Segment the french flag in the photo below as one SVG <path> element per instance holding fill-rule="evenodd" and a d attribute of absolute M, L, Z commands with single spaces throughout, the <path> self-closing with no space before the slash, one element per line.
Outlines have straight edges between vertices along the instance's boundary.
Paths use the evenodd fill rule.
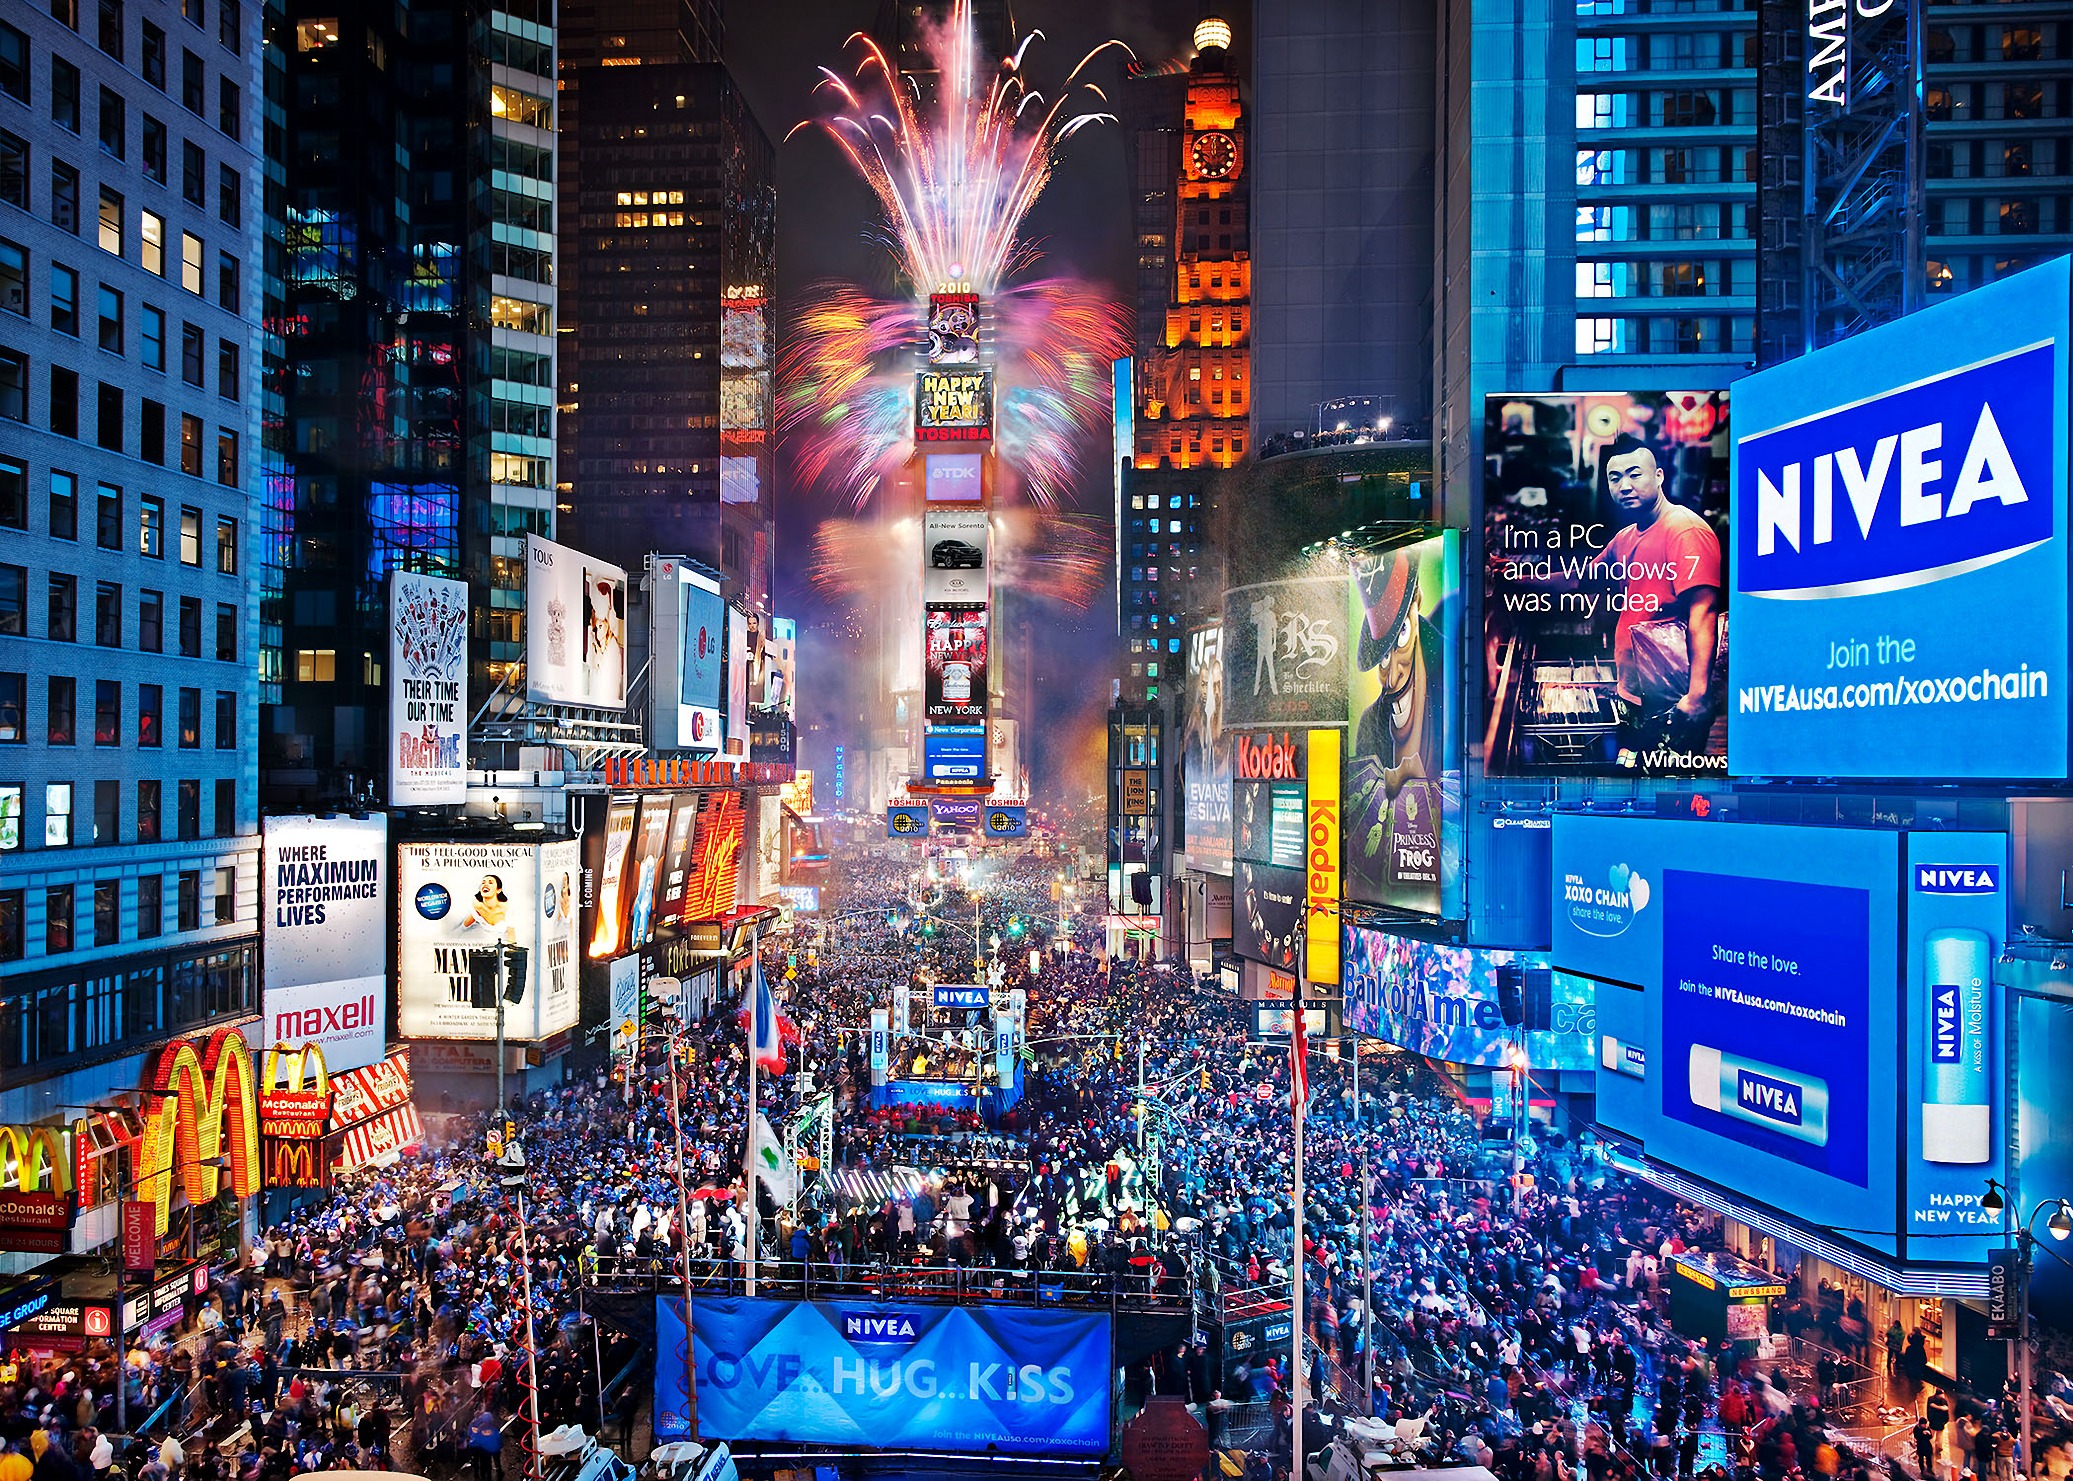
<path fill-rule="evenodd" d="M 785 1042 L 799 1042 L 799 1034 L 795 1024 L 779 1012 L 758 960 L 753 969 L 753 982 L 737 1017 L 748 1038 L 751 1050 L 760 1069 L 773 1074 L 783 1074 L 786 1070 Z"/>

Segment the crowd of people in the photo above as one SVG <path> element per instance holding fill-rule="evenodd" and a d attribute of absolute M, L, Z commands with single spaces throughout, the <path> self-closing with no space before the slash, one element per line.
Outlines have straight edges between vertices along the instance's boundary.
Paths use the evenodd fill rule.
<path fill-rule="evenodd" d="M 759 1106 L 775 1125 L 830 1096 L 836 1163 L 785 1202 L 742 1177 L 748 1043 L 731 1010 L 683 1027 L 672 1076 L 667 1043 L 651 1038 L 635 1062 L 526 1095 L 516 1106 L 527 1166 L 508 1178 L 484 1161 L 479 1122 L 288 1214 L 174 1331 L 128 1355 L 129 1415 L 168 1410 L 206 1449 L 112 1444 L 114 1354 L 84 1354 L 60 1376 L 0 1370 L 0 1441 L 30 1457 L 34 1481 L 263 1481 L 347 1466 L 472 1467 L 488 1481 L 509 1432 L 532 1423 L 526 1352 L 536 1352 L 538 1421 L 632 1436 L 646 1385 L 622 1381 L 637 1344 L 585 1316 L 600 1273 L 690 1267 L 695 1285 L 728 1280 L 742 1269 L 753 1225 L 764 1275 L 782 1290 L 871 1267 L 963 1266 L 999 1287 L 1055 1271 L 1147 1296 L 1189 1294 L 1242 1322 L 1284 1300 L 1299 1261 L 1305 1277 L 1303 1385 L 1289 1343 L 1159 1353 L 1124 1375 L 1127 1401 L 1173 1393 L 1197 1405 L 1217 1441 L 1262 1450 L 1290 1468 L 1297 1392 L 1306 1395 L 1306 1450 L 1331 1438 L 1333 1410 L 1422 1428 L 1430 1456 L 1487 1464 L 1506 1481 L 1610 1481 L 1713 1475 L 1745 1481 L 1867 1481 L 1897 1459 L 1943 1481 L 2010 1481 L 2011 1418 L 2005 1395 L 1952 1395 L 1930 1383 L 1919 1334 L 1890 1332 L 1893 1378 L 1923 1418 L 1891 1448 L 1843 1402 L 1872 1374 L 1876 1339 L 1847 1294 L 1788 1275 L 1777 1340 L 1759 1357 L 1675 1335 L 1667 1320 L 1668 1259 L 1721 1243 L 1715 1221 L 1615 1172 L 1586 1134 L 1485 1141 L 1476 1111 L 1422 1060 L 1386 1053 L 1352 1063 L 1313 1049 L 1306 1114 L 1306 1199 L 1300 1247 L 1290 1202 L 1292 1110 L 1287 1050 L 1257 1035 L 1250 1008 L 1177 968 L 1107 958 L 1089 917 L 1038 936 L 1038 962 L 1002 958 L 1005 983 L 1031 989 L 1021 1092 L 974 1104 L 887 1105 L 874 1096 L 865 1027 L 896 981 L 967 979 L 972 931 L 915 932 L 914 920 L 1061 919 L 1058 877 L 1033 859 L 999 866 L 972 886 L 919 877 L 911 860 L 854 856 L 819 928 L 776 944 L 765 960 L 797 1029 L 783 1074 L 761 1076 Z M 2060 1434 L 2055 1387 L 2040 1416 Z"/>

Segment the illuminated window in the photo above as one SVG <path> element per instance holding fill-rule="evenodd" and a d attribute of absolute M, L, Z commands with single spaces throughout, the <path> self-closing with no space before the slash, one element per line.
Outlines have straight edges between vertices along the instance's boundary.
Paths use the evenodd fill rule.
<path fill-rule="evenodd" d="M 296 652 L 296 678 L 299 683 L 332 682 L 335 676 L 335 650 L 325 649 L 304 649 Z"/>
<path fill-rule="evenodd" d="M 297 26 L 297 47 L 299 52 L 306 53 L 323 50 L 339 41 L 339 27 L 335 17 L 300 21 Z"/>

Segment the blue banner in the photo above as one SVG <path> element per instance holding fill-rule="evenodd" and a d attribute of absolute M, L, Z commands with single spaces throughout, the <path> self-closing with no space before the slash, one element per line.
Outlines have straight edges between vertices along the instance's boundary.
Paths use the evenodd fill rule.
<path fill-rule="evenodd" d="M 2065 257 L 1738 381 L 1732 479 L 1734 599 L 1729 767 L 1737 775 L 1939 778 L 2059 778 L 2067 775 L 2067 552 L 2069 260 Z"/>
<path fill-rule="evenodd" d="M 990 1006 L 991 1000 L 989 990 L 983 986 L 935 984 L 932 988 L 932 1006 L 941 1009 L 984 1009 Z"/>
<path fill-rule="evenodd" d="M 1523 1044 L 1532 1071 L 1589 1069 L 1597 1062 L 1598 1038 L 1593 983 L 1567 972 L 1551 972 L 1546 953 L 1474 948 L 1399 936 L 1348 922 L 1342 927 L 1344 1019 L 1350 1029 L 1449 1063 L 1497 1068 L 1509 1065 L 1511 1048 Z M 1524 972 L 1532 971 L 1547 978 L 1549 1017 L 1546 1030 L 1504 1024 L 1498 978 L 1508 969 L 1521 971 L 1521 1010 L 1528 1010 Z"/>
<path fill-rule="evenodd" d="M 698 1430 L 709 1439 L 956 1452 L 996 1449 L 1006 1454 L 1095 1457 L 1109 1449 L 1111 1323 L 1108 1315 L 978 1305 L 945 1307 L 910 1304 L 803 1302 L 729 1297 L 697 1301 L 694 1328 Z M 658 1439 L 684 1437 L 682 1303 L 675 1298 L 657 1297 L 656 1432 Z"/>

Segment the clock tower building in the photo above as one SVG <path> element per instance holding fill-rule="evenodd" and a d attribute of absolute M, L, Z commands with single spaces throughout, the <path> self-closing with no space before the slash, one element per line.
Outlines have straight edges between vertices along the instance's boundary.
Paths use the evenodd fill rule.
<path fill-rule="evenodd" d="M 1186 71 L 1172 200 L 1162 321 L 1139 324 L 1133 462 L 1138 469 L 1224 468 L 1237 463 L 1246 451 L 1250 407 L 1251 279 L 1248 209 L 1246 126 L 1240 81 L 1229 56 L 1230 27 L 1212 18 L 1196 28 L 1196 55 Z M 1140 233 L 1141 267 L 1147 244 Z M 1140 299 L 1141 317 L 1152 306 Z"/>

